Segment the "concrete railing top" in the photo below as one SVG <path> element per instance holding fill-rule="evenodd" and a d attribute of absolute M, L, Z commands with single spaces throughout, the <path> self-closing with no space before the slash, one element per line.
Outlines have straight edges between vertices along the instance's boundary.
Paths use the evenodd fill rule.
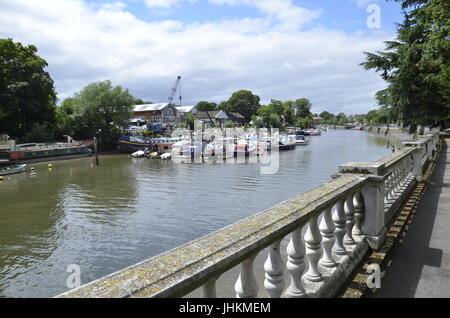
<path fill-rule="evenodd" d="M 299 226 L 306 223 L 313 216 L 317 215 L 352 193 L 360 189 L 367 180 L 367 176 L 355 175 L 347 175 L 334 180 L 318 188 L 292 198 L 276 206 L 252 216 L 198 239 L 104 277 L 57 297 L 175 297 L 184 295 L 205 283 L 209 279 L 216 277 L 241 262 L 251 254 L 256 253 L 295 230 Z"/>

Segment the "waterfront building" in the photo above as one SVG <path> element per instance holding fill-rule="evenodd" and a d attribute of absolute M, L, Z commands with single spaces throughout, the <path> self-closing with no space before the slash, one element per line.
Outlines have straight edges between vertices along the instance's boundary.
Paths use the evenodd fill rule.
<path fill-rule="evenodd" d="M 215 125 L 224 125 L 229 119 L 233 123 L 235 127 L 241 127 L 245 122 L 245 117 L 239 113 L 235 112 L 226 112 L 222 110 L 216 111 L 204 111 L 198 112 L 196 116 L 198 120 L 203 122 L 207 124 L 211 127 Z"/>
<path fill-rule="evenodd" d="M 191 114 L 195 116 L 197 112 L 196 107 L 197 106 L 176 106 L 177 112 L 177 116 L 180 122 L 181 121 L 187 116 L 187 114 Z"/>
<path fill-rule="evenodd" d="M 134 105 L 134 117 L 146 118 L 148 124 L 163 125 L 174 126 L 177 120 L 177 108 L 173 104 L 167 103 L 157 103 L 153 104 Z"/>

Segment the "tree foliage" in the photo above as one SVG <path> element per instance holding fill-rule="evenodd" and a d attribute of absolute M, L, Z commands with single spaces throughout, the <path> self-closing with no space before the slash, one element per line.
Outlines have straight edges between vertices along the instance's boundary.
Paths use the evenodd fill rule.
<path fill-rule="evenodd" d="M 59 111 L 59 115 L 63 120 L 59 122 L 61 130 L 67 129 L 67 133 L 72 132 L 76 138 L 82 139 L 87 138 L 91 138 L 97 135 L 101 138 L 103 147 L 112 147 L 116 142 L 122 128 L 127 127 L 132 114 L 133 106 L 135 99 L 129 92 L 128 89 L 123 90 L 120 86 L 112 86 L 111 81 L 107 80 L 102 82 L 95 82 L 88 85 L 73 97 L 65 100 L 60 107 Z"/>
<path fill-rule="evenodd" d="M 55 120 L 55 109 L 56 95 L 53 82 L 48 72 L 44 71 L 48 64 L 44 59 L 37 55 L 37 48 L 33 45 L 24 46 L 19 42 L 15 42 L 11 39 L 0 39 L 0 125 L 1 129 L 14 137 L 23 137 L 27 132 L 31 131 L 36 124 L 47 126 L 54 124 Z"/>
<path fill-rule="evenodd" d="M 256 114 L 258 109 L 260 106 L 260 97 L 247 90 L 239 90 L 241 91 L 234 92 L 230 98 L 225 103 L 221 104 L 222 109 L 228 112 L 237 112 L 244 116 L 247 122 L 251 121 L 252 116 Z"/>
<path fill-rule="evenodd" d="M 402 5 L 404 12 L 404 21 L 398 25 L 396 41 L 385 41 L 386 50 L 384 52 L 366 53 L 366 60 L 362 65 L 367 69 L 372 69 L 381 73 L 381 77 L 388 83 L 388 87 L 384 90 L 377 93 L 377 99 L 380 105 L 392 109 L 390 115 L 410 128 L 414 132 L 417 125 L 443 126 L 448 125 L 450 118 L 450 92 L 450 66 L 449 61 L 450 47 L 448 31 L 450 26 L 450 2 L 443 0 L 402 0 Z"/>
<path fill-rule="evenodd" d="M 217 109 L 217 104 L 213 102 L 201 101 L 196 104 L 196 110 L 199 111 L 213 111 Z"/>

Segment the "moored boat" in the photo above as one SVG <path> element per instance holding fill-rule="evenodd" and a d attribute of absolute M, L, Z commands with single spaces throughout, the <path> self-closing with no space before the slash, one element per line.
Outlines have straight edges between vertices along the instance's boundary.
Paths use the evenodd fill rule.
<path fill-rule="evenodd" d="M 25 171 L 27 165 L 25 164 L 20 164 L 18 165 L 12 166 L 1 169 L 0 170 L 0 176 L 8 175 Z"/>
<path fill-rule="evenodd" d="M 311 140 L 303 135 L 296 135 L 295 137 L 295 141 L 297 145 L 304 146 L 309 144 L 310 141 Z"/>
<path fill-rule="evenodd" d="M 296 148 L 296 143 L 294 139 L 289 136 L 280 136 L 279 143 L 279 150 L 281 151 L 292 150 Z"/>

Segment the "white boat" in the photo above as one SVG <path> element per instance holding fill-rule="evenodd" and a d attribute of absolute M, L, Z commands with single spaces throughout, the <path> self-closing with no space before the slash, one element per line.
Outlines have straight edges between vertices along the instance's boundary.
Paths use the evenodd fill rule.
<path fill-rule="evenodd" d="M 188 159 L 197 158 L 201 157 L 202 151 L 202 144 L 199 142 L 195 142 L 197 141 L 192 142 L 189 140 L 183 140 L 178 142 L 177 142 L 172 145 L 171 154 L 172 159 Z"/>
<path fill-rule="evenodd" d="M 17 165 L 0 169 L 0 176 L 2 176 L 16 173 L 23 172 L 25 169 L 27 165 L 28 164 L 21 164 Z"/>
<path fill-rule="evenodd" d="M 321 135 L 321 134 L 320 130 L 315 129 L 311 129 L 307 132 L 309 132 L 310 136 L 317 136 Z"/>
<path fill-rule="evenodd" d="M 145 156 L 145 152 L 143 150 L 139 150 L 135 152 L 130 155 L 134 158 L 144 157 Z"/>
<path fill-rule="evenodd" d="M 172 155 L 170 154 L 172 153 L 163 153 L 160 158 L 164 160 L 166 160 L 170 159 Z"/>
<path fill-rule="evenodd" d="M 297 145 L 304 146 L 309 144 L 310 140 L 311 139 L 303 135 L 298 135 L 294 136 L 294 137 Z"/>

